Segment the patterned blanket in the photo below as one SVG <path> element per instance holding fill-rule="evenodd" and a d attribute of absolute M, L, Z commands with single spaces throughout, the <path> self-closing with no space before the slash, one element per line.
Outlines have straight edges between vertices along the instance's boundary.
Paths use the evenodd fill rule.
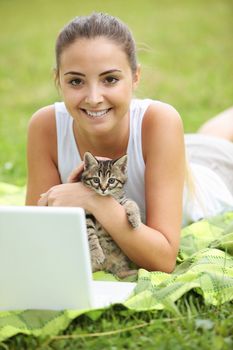
<path fill-rule="evenodd" d="M 206 304 L 220 305 L 233 299 L 233 211 L 207 220 L 203 220 L 188 226 L 182 230 L 181 242 L 179 254 L 177 260 L 177 266 L 173 273 L 169 274 L 160 272 L 149 272 L 143 269 L 139 269 L 137 284 L 131 296 L 122 304 L 129 309 L 140 311 L 145 310 L 161 309 L 174 307 L 174 302 L 192 289 L 196 294 L 201 296 Z M 37 336 L 42 336 L 55 335 L 62 330 L 66 329 L 70 322 L 75 318 L 84 313 L 87 313 L 94 318 L 101 314 L 102 310 L 65 311 L 28 310 L 0 312 L 0 342 L 18 333 L 22 333 Z M 22 205 L 25 189 L 10 185 L 0 183 L 0 205 Z M 113 279 L 114 277 L 103 272 L 95 275 L 95 279 Z"/>

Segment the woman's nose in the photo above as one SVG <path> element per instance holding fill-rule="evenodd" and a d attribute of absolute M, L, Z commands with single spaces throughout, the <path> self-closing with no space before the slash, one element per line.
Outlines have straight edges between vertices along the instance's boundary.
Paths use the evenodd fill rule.
<path fill-rule="evenodd" d="M 98 86 L 92 86 L 87 89 L 86 97 L 85 98 L 85 102 L 89 104 L 90 105 L 96 105 L 102 102 L 103 102 L 103 96 L 101 90 Z"/>

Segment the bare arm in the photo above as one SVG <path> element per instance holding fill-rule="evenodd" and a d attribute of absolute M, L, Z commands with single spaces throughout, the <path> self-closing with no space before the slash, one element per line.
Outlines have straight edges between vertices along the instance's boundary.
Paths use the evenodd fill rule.
<path fill-rule="evenodd" d="M 26 205 L 36 205 L 41 193 L 46 192 L 51 187 L 61 183 L 57 168 L 56 135 L 56 129 L 54 111 L 53 106 L 48 106 L 36 112 L 31 119 L 29 124 L 28 131 L 27 154 L 28 174 L 28 178 L 26 200 Z"/>

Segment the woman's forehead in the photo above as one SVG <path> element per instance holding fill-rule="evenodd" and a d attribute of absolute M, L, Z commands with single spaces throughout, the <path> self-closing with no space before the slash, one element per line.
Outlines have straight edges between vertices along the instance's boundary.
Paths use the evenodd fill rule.
<path fill-rule="evenodd" d="M 76 41 L 65 48 L 64 49 L 61 56 L 60 65 L 63 70 L 69 69 L 73 66 L 77 66 L 85 68 L 91 67 L 99 65 L 105 66 L 107 64 L 110 69 L 116 68 L 120 66 L 124 69 L 129 65 L 126 53 L 123 50 L 121 46 L 113 41 L 103 37 L 99 37 L 95 38 L 89 39 L 84 38 L 76 40 Z M 106 67 L 103 67 L 104 71 L 106 69 Z"/>

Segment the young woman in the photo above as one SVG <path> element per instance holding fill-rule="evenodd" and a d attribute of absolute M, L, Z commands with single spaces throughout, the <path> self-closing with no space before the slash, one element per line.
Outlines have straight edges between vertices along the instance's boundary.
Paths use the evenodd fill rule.
<path fill-rule="evenodd" d="M 56 44 L 56 80 L 64 102 L 42 108 L 34 114 L 29 124 L 28 141 L 28 168 L 27 205 L 72 206 L 82 207 L 94 215 L 129 258 L 138 265 L 148 270 L 173 271 L 178 250 L 181 225 L 191 220 L 197 220 L 207 215 L 214 215 L 228 209 L 233 209 L 233 189 L 232 185 L 233 163 L 233 143 L 216 137 L 198 136 L 187 137 L 187 149 L 190 159 L 189 174 L 190 184 L 184 187 L 186 163 L 185 158 L 185 146 L 182 122 L 178 112 L 171 106 L 159 101 L 132 99 L 140 77 L 140 68 L 136 61 L 135 44 L 129 29 L 119 19 L 103 14 L 93 14 L 87 17 L 77 17 L 60 32 Z M 128 223 L 124 209 L 114 198 L 107 196 L 100 196 L 79 182 L 73 182 L 82 168 L 82 158 L 87 150 L 96 156 L 114 159 L 128 153 L 128 181 L 126 191 L 127 197 L 136 200 L 141 210 L 143 222 L 137 229 L 133 230 Z M 216 136 L 227 136 L 228 140 L 233 139 L 233 118 L 231 113 L 225 118 L 230 120 L 231 132 L 226 120 L 223 124 L 229 134 Z M 220 131 L 217 118 L 213 129 L 207 125 L 201 132 L 214 134 L 215 130 Z"/>

